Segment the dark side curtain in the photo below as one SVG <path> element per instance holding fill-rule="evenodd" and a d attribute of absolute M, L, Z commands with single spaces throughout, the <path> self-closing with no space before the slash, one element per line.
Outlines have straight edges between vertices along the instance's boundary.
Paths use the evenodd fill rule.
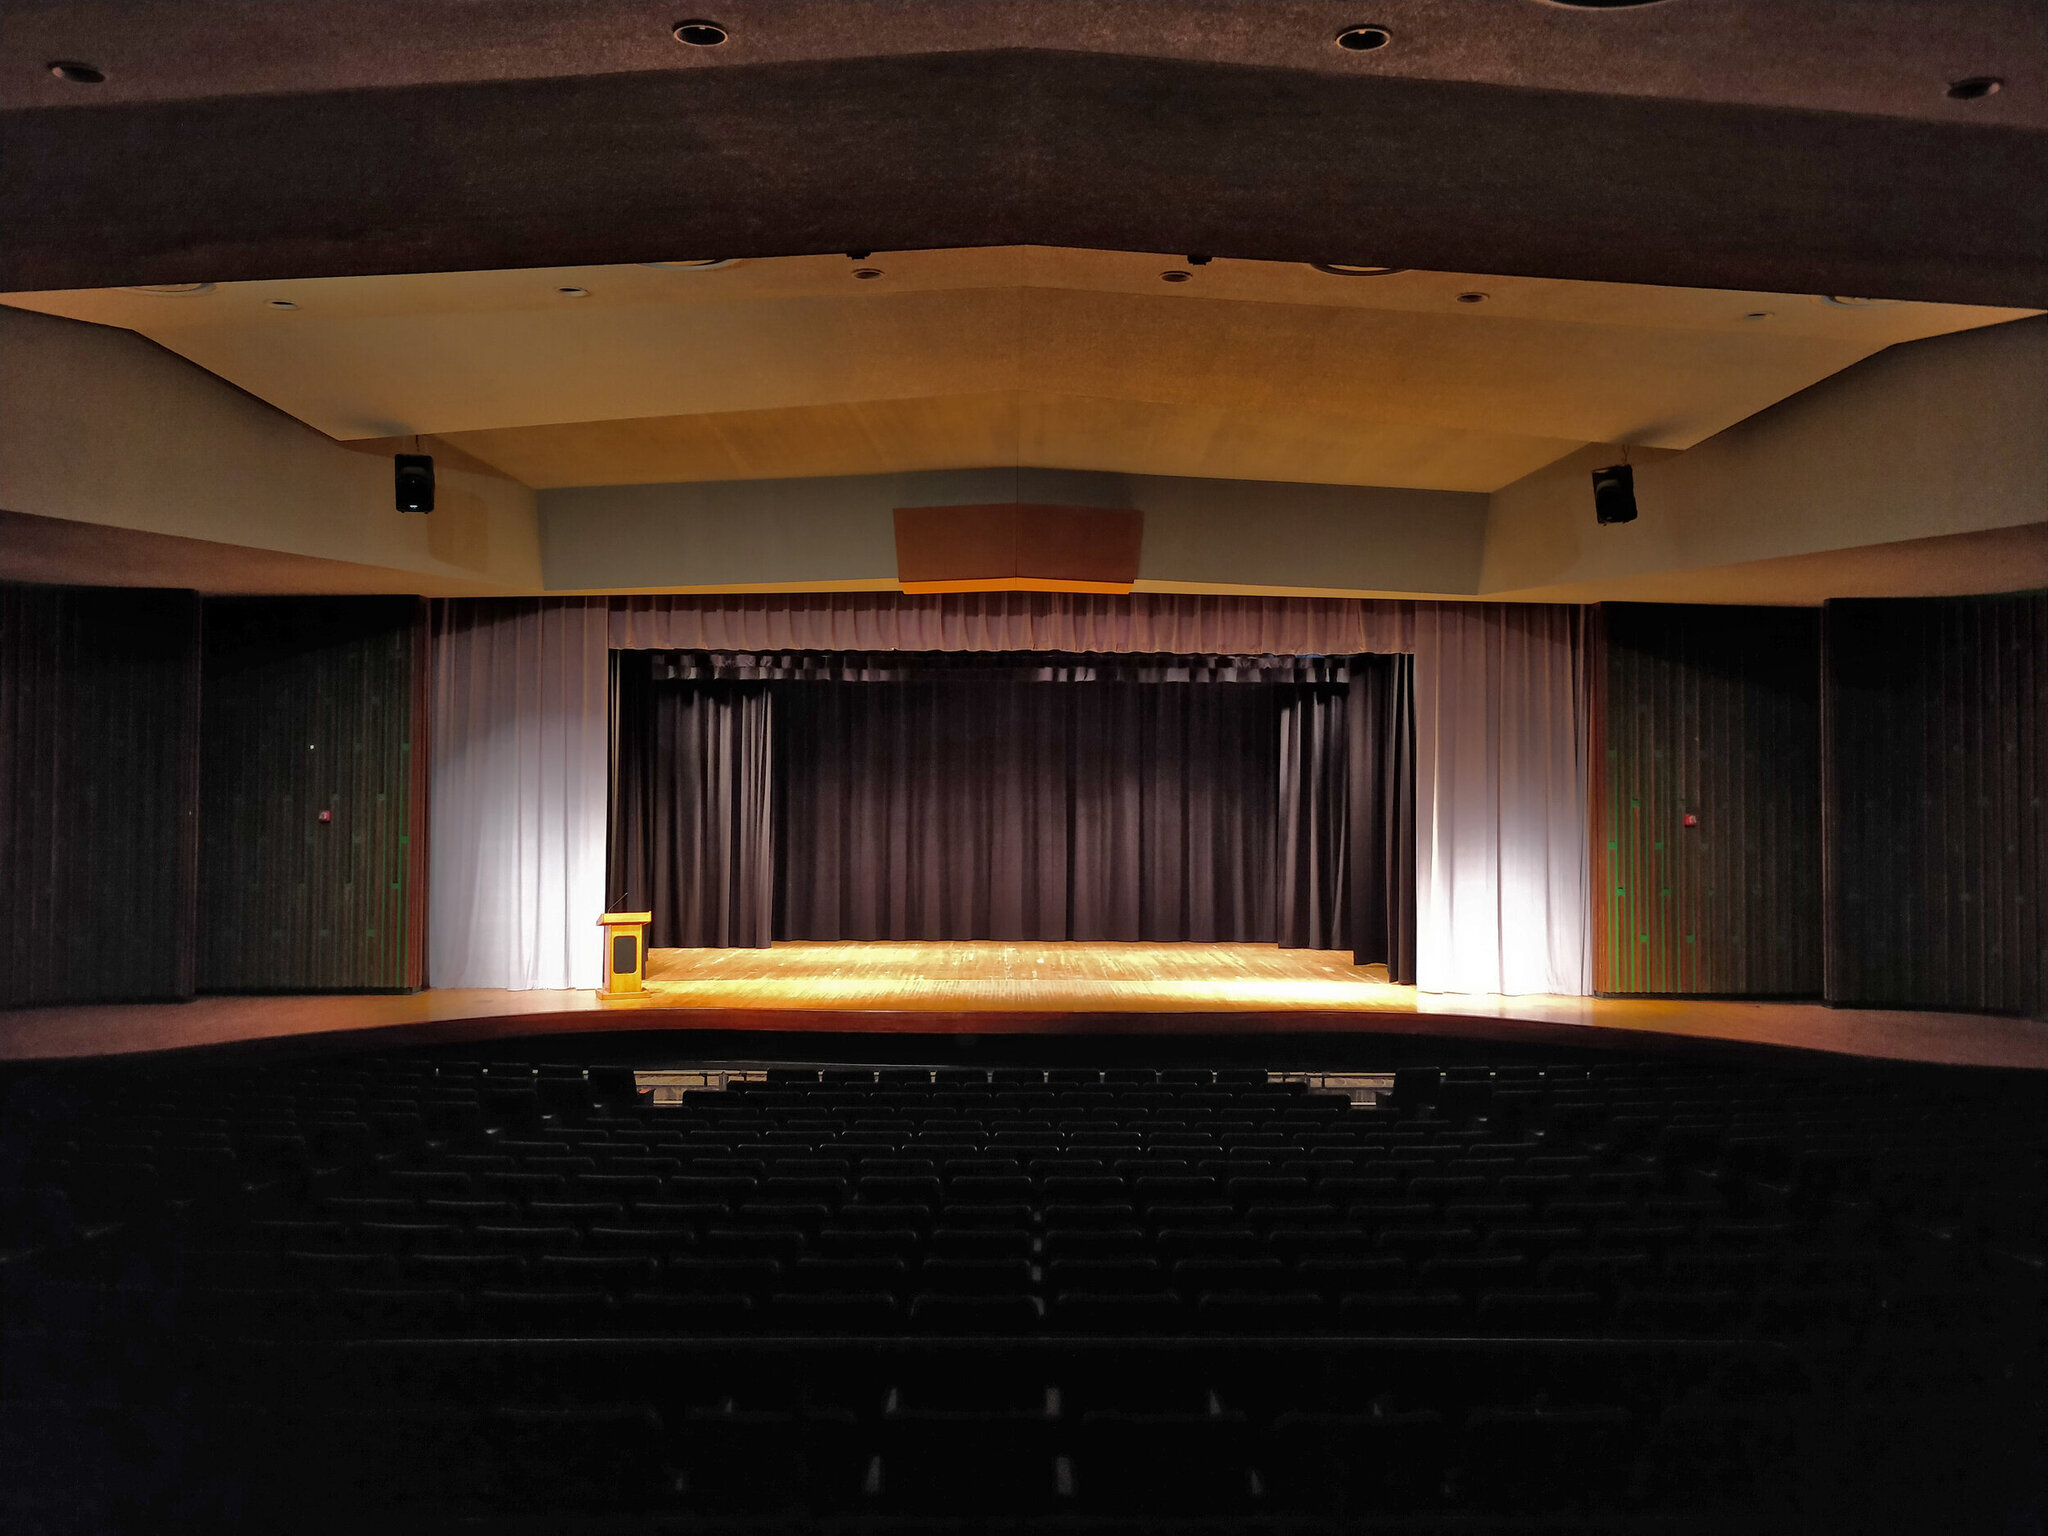
<path fill-rule="evenodd" d="M 1349 905 L 1346 926 L 1350 938 L 1331 947 L 1351 948 L 1356 964 L 1385 963 L 1391 981 L 1406 985 L 1416 981 L 1416 812 L 1414 656 L 1402 655 L 1355 657 L 1346 691 L 1348 808 L 1347 838 Z"/>
<path fill-rule="evenodd" d="M 1285 690 L 1278 715 L 1279 735 L 1277 881 L 1278 944 L 1285 948 L 1350 949 L 1356 964 L 1385 964 L 1392 981 L 1411 985 L 1415 978 L 1415 838 L 1413 658 L 1405 654 L 1351 657 L 1343 685 L 1308 685 Z"/>
<path fill-rule="evenodd" d="M 1250 942 L 1346 950 L 1406 981 L 1415 970 L 1412 658 L 1150 658 L 1098 668 L 1096 658 L 968 655 L 956 671 L 927 656 L 624 653 L 618 661 L 611 862 L 614 903 L 655 909 L 654 945 L 758 945 L 768 940 L 971 939 Z"/>
<path fill-rule="evenodd" d="M 772 713 L 768 684 L 720 682 L 679 687 L 653 685 L 645 653 L 616 653 L 614 659 L 612 784 L 607 898 L 610 910 L 652 910 L 648 942 L 653 947 L 767 947 L 771 939 L 774 893 L 771 751 Z"/>

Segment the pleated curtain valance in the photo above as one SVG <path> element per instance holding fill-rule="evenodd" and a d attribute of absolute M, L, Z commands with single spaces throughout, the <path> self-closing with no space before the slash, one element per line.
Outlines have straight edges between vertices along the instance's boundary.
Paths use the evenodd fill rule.
<path fill-rule="evenodd" d="M 1134 683 L 1345 684 L 1350 662 L 1346 657 L 1278 655 L 1198 656 L 1148 655 L 1079 655 L 1025 652 L 763 652 L 657 651 L 648 654 L 649 676 L 653 682 L 750 681 L 1017 683 Z"/>
<path fill-rule="evenodd" d="M 1398 600 L 1149 594 L 1118 596 L 1059 593 L 902 594 L 887 592 L 640 596 L 588 600 L 607 605 L 611 648 L 643 650 L 868 652 L 881 651 L 1059 652 L 1067 654 L 1238 655 L 1329 655 L 1409 653 L 1415 649 L 1415 603 Z"/>

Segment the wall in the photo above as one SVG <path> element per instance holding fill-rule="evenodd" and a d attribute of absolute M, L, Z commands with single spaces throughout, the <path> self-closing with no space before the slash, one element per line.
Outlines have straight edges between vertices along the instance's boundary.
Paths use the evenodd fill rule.
<path fill-rule="evenodd" d="M 1596 988 L 1602 993 L 1816 997 L 1823 987 L 1819 729 L 1819 615 L 1809 609 L 1608 604 L 1596 609 L 1591 810 Z"/>
<path fill-rule="evenodd" d="M 1138 591 L 1455 594 L 1476 590 L 1487 498 L 1471 493 L 1003 468 L 882 475 L 577 488 L 539 492 L 543 564 L 549 590 L 893 590 L 896 574 L 892 512 L 896 507 L 1015 502 L 1134 507 L 1146 513 Z"/>
<path fill-rule="evenodd" d="M 424 517 L 394 511 L 390 455 L 348 449 L 134 333 L 0 307 L 0 418 L 6 432 L 0 458 L 0 510 L 275 551 L 387 570 L 386 591 L 533 591 L 541 578 L 532 492 L 508 478 L 448 462 L 439 465 L 438 510 Z"/>
<path fill-rule="evenodd" d="M 1824 611 L 1825 798 L 1827 821 L 1827 995 L 1830 1002 L 2042 1013 L 2048 1010 L 2048 629 L 2048 592 L 2022 596 L 1934 601 L 1871 600 L 1829 603 Z"/>
<path fill-rule="evenodd" d="M 194 987 L 199 601 L 189 592 L 0 587 L 0 1005 L 181 998 Z"/>
<path fill-rule="evenodd" d="M 2048 316 L 1892 347 L 1683 452 L 1633 449 L 1640 518 L 1629 525 L 1599 526 L 1591 515 L 1590 471 L 1623 456 L 1619 447 L 1595 444 L 1492 494 L 1479 592 L 1569 598 L 1598 595 L 1584 584 L 2048 522 Z M 2032 578 L 1984 561 L 1963 589 L 1985 591 Z"/>
<path fill-rule="evenodd" d="M 208 991 L 395 989 L 422 983 L 424 907 L 424 605 L 414 598 L 212 600 L 206 606 L 203 676 L 199 986 Z"/>

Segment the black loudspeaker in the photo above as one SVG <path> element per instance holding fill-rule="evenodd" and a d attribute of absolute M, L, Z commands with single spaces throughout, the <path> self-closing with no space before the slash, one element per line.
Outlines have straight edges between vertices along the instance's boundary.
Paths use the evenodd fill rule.
<path fill-rule="evenodd" d="M 435 485 L 433 460 L 431 456 L 420 454 L 397 454 L 395 458 L 395 507 L 400 512 L 430 513 L 434 509 Z"/>
<path fill-rule="evenodd" d="M 1637 518 L 1638 512 L 1633 486 L 1632 466 L 1624 464 L 1594 470 L 1592 475 L 1597 522 L 1604 525 L 1633 522 Z"/>

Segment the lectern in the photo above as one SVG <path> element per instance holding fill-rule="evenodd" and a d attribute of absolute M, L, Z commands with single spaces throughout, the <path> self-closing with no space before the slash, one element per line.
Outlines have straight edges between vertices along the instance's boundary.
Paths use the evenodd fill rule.
<path fill-rule="evenodd" d="M 644 989 L 644 928 L 651 920 L 652 912 L 617 912 L 603 914 L 597 922 L 606 932 L 606 973 L 601 995 L 614 996 L 641 993 Z"/>

